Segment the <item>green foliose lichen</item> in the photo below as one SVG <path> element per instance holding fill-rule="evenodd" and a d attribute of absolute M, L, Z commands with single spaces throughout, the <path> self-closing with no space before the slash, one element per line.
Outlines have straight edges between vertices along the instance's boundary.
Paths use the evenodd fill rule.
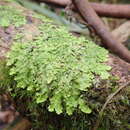
<path fill-rule="evenodd" d="M 34 14 L 33 17 L 37 18 L 43 22 L 39 27 L 40 32 L 39 36 L 35 36 L 31 41 L 23 40 L 24 36 L 21 31 L 14 36 L 14 42 L 10 51 L 7 56 L 7 64 L 10 69 L 10 75 L 13 77 L 17 84 L 16 86 L 11 86 L 10 89 L 14 95 L 26 96 L 30 98 L 35 105 L 42 104 L 45 102 L 48 104 L 49 111 L 54 111 L 58 114 L 65 112 L 70 115 L 78 108 L 83 112 L 87 113 L 91 113 L 91 110 L 84 99 L 84 93 L 90 89 L 92 85 L 95 80 L 95 76 L 99 76 L 103 79 L 107 79 L 109 76 L 108 70 L 111 68 L 103 62 L 106 62 L 108 57 L 108 52 L 104 49 L 96 45 L 91 41 L 87 40 L 82 37 L 78 38 L 67 32 L 66 27 L 54 25 L 52 21 L 44 16 Z M 11 7 L 7 6 L 0 6 L 0 26 L 6 27 L 12 24 L 18 27 L 26 23 L 25 17 L 18 11 Z"/>
<path fill-rule="evenodd" d="M 37 104 L 45 102 L 49 103 L 48 107 L 49 111 L 54 111 L 59 114 L 65 112 L 70 115 L 78 108 L 83 112 L 88 113 L 92 112 L 83 97 L 83 93 L 89 90 L 95 79 L 95 76 L 99 76 L 103 79 L 107 79 L 109 76 L 108 70 L 110 70 L 110 67 L 103 63 L 107 61 L 108 56 L 108 52 L 104 49 L 95 44 L 91 41 L 87 40 L 82 37 L 78 38 L 68 33 L 64 27 L 58 27 L 50 22 L 41 25 L 39 28 L 41 32 L 39 36 L 35 37 L 32 42 L 21 43 L 20 41 L 16 43 L 12 46 L 11 50 L 8 54 L 8 66 L 10 66 L 10 75 L 14 76 L 17 82 L 17 86 L 13 89 L 22 95 L 22 93 L 31 97 L 34 103 Z"/>
<path fill-rule="evenodd" d="M 17 9 L 6 5 L 0 5 L 0 26 L 7 27 L 10 25 L 14 25 L 14 26 L 18 27 L 26 23 L 25 15 L 24 17 L 21 12 Z"/>

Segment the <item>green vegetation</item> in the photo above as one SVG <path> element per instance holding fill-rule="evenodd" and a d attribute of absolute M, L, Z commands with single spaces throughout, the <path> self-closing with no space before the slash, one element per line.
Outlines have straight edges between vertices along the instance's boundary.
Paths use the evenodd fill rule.
<path fill-rule="evenodd" d="M 103 79 L 108 79 L 109 75 L 107 71 L 111 68 L 104 63 L 108 58 L 108 52 L 104 49 L 96 45 L 92 42 L 82 37 L 80 38 L 75 37 L 68 33 L 66 29 L 62 26 L 60 27 L 54 24 L 53 21 L 44 16 L 36 14 L 37 13 L 32 14 L 33 19 L 39 19 L 40 23 L 42 23 L 37 30 L 41 33 L 39 36 L 35 36 L 31 41 L 25 40 L 26 35 L 32 36 L 35 31 L 35 27 L 31 33 L 26 33 L 25 28 L 19 28 L 23 25 L 28 24 L 27 20 L 24 18 L 28 15 L 23 16 L 22 12 L 18 11 L 11 7 L 2 5 L 0 8 L 1 12 L 0 17 L 3 17 L 0 21 L 0 26 L 7 27 L 12 24 L 18 28 L 16 28 L 17 33 L 12 37 L 13 41 L 13 45 L 10 52 L 9 51 L 7 61 L 9 66 L 6 66 L 6 61 L 1 60 L 0 69 L 0 84 L 1 90 L 10 91 L 16 102 L 17 108 L 20 113 L 26 116 L 32 121 L 34 129 L 38 129 L 42 127 L 47 127 L 44 129 L 53 129 L 57 128 L 70 129 L 76 128 L 80 129 L 84 128 L 88 128 L 90 123 L 89 120 L 91 119 L 86 115 L 89 113 L 93 114 L 93 105 L 87 98 L 94 92 L 91 92 L 93 88 L 92 85 L 96 82 L 99 77 Z M 59 124 L 58 117 L 56 113 L 63 117 Z M 53 118 L 58 119 L 55 123 L 51 121 L 56 119 Z M 82 121 L 76 121 L 79 117 Z M 48 124 L 44 123 L 48 120 Z M 47 107 L 48 109 L 51 113 L 47 111 Z M 59 126 L 60 123 L 63 126 Z M 73 114 L 72 116 L 67 116 Z"/>
<path fill-rule="evenodd" d="M 84 38 L 77 38 L 68 33 L 64 27 L 57 27 L 56 25 L 52 25 L 52 23 L 47 23 L 40 26 L 39 28 L 41 31 L 41 36 L 35 38 L 35 40 L 31 42 L 27 42 L 22 44 L 19 42 L 14 44 L 8 56 L 8 66 L 10 66 L 10 74 L 14 76 L 14 78 L 17 82 L 17 86 L 11 89 L 17 89 L 18 93 L 22 92 L 26 95 L 29 95 L 36 104 L 39 104 L 48 101 L 49 103 L 48 108 L 50 112 L 54 111 L 58 114 L 65 112 L 70 115 L 78 108 L 83 112 L 90 113 L 91 111 L 83 97 L 83 93 L 87 92 L 94 81 L 96 75 L 101 77 L 103 79 L 107 79 L 109 75 L 107 71 L 111 68 L 103 63 L 107 60 L 107 51 Z"/>
<path fill-rule="evenodd" d="M 0 59 L 0 88 L 4 88 L 5 89 L 4 87 L 8 87 L 7 86 L 11 85 L 12 81 L 11 76 L 9 74 L 9 69 L 6 65 L 6 61 L 4 59 Z M 6 88 L 6 89 L 7 89 L 8 88 Z"/>
<path fill-rule="evenodd" d="M 13 41 L 13 45 L 7 59 L 8 65 L 6 67 L 6 60 L 0 60 L 0 87 L 1 93 L 10 91 L 16 104 L 16 108 L 20 113 L 22 115 L 27 117 L 32 123 L 33 129 L 38 130 L 44 129 L 55 130 L 59 129 L 62 130 L 76 130 L 91 129 L 93 128 L 98 117 L 99 112 L 106 101 L 107 97 L 116 90 L 119 85 L 116 78 L 112 76 L 108 80 L 110 67 L 105 64 L 108 58 L 108 52 L 104 49 L 93 43 L 93 42 L 82 37 L 75 37 L 66 31 L 65 27 L 54 24 L 53 21 L 41 15 L 24 11 L 24 17 L 23 13 L 16 9 L 11 7 L 2 5 L 0 8 L 1 13 L 0 16 L 0 26 L 7 28 L 12 24 L 17 27 L 13 31 L 18 33 L 14 35 L 8 34 L 13 38 L 9 41 Z M 107 105 L 103 115 L 99 129 L 126 129 L 130 128 L 129 123 L 129 117 L 130 113 L 129 109 L 130 105 L 130 90 L 128 86 L 127 89 L 122 91 L 112 99 L 111 103 Z M 30 17 L 32 23 L 26 22 Z M 100 80 L 102 79 L 108 79 L 106 80 Z M 14 0 L 7 0 L 10 1 Z"/>
<path fill-rule="evenodd" d="M 18 27 L 26 23 L 26 20 L 24 16 L 20 14 L 22 13 L 18 10 L 17 10 L 14 8 L 13 7 L 0 5 L 0 13 L 1 11 L 0 16 L 0 26 L 7 27 L 11 24 L 12 25 L 16 25 L 14 26 Z"/>

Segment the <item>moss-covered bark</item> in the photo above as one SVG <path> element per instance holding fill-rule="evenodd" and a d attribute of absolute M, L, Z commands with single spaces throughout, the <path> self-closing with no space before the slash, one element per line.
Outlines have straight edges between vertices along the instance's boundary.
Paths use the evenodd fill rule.
<path fill-rule="evenodd" d="M 45 104 L 40 104 L 36 106 L 31 97 L 29 97 L 33 95 L 26 95 L 25 89 L 20 89 L 22 90 L 11 88 L 13 89 L 12 94 L 16 102 L 17 108 L 23 115 L 27 116 L 32 120 L 34 129 L 38 130 L 51 129 L 71 129 L 75 130 L 80 129 L 90 129 L 90 130 L 94 127 L 95 123 L 98 119 L 99 113 L 101 109 L 107 98 L 110 94 L 115 92 L 119 86 L 129 81 L 130 77 L 129 71 L 130 65 L 119 59 L 111 55 L 110 54 L 108 60 L 106 64 L 112 67 L 111 74 L 110 78 L 102 81 L 99 77 L 95 77 L 94 81 L 91 86 L 88 92 L 83 92 L 83 95 L 91 109 L 92 109 L 92 113 L 88 115 L 82 113 L 77 109 L 72 116 L 68 116 L 64 114 L 58 115 L 54 113 L 49 113 L 47 110 L 48 102 Z M 6 55 L 10 50 L 11 46 L 16 42 L 18 42 L 22 44 L 30 42 L 33 46 L 33 40 L 36 41 L 36 38 L 43 35 L 47 37 L 47 41 L 51 36 L 47 32 L 47 30 L 44 31 L 44 28 L 40 29 L 39 28 L 41 24 L 47 24 L 54 23 L 45 17 L 35 13 L 29 10 L 24 8 L 17 4 L 3 1 L 0 1 L 0 7 L 2 20 L 0 22 L 0 67 L 0 81 L 1 91 L 4 87 L 4 91 L 8 91 L 9 87 L 11 91 L 10 85 L 12 85 L 13 77 L 10 77 L 8 72 L 10 68 L 6 67 L 6 59 L 7 61 Z M 100 128 L 105 129 L 125 129 L 129 128 L 130 102 L 130 93 L 129 86 L 128 86 L 123 90 L 111 99 L 111 103 L 108 104 L 105 110 L 103 115 L 103 119 L 100 124 Z M 56 25 L 49 31 L 55 32 L 56 28 L 60 28 Z M 60 38 L 62 42 L 62 35 L 58 34 Z M 4 11 L 6 13 L 4 18 L 3 15 Z M 16 17 L 9 17 L 14 14 Z M 72 40 L 68 39 L 68 43 Z"/>

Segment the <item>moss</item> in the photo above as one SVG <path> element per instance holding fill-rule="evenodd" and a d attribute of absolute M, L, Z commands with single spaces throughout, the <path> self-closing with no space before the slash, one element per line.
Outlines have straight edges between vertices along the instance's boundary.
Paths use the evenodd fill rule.
<path fill-rule="evenodd" d="M 10 75 L 14 76 L 17 83 L 17 85 L 13 87 L 10 87 L 14 95 L 18 95 L 25 96 L 29 97 L 35 103 L 31 106 L 35 105 L 44 104 L 44 102 L 47 102 L 49 111 L 54 111 L 59 114 L 62 113 L 72 114 L 76 109 L 80 109 L 82 112 L 89 113 L 91 112 L 91 110 L 84 99 L 83 93 L 89 90 L 95 81 L 95 76 L 99 76 L 103 79 L 107 79 L 109 76 L 108 70 L 111 68 L 103 63 L 107 61 L 108 53 L 106 50 L 96 45 L 92 42 L 82 37 L 80 38 L 74 37 L 73 35 L 69 34 L 65 27 L 55 25 L 52 20 L 51 20 L 45 16 L 39 15 L 32 13 L 32 17 L 39 19 L 42 24 L 38 27 L 40 32 L 38 36 L 33 36 L 33 33 L 35 33 L 35 28 L 33 29 L 32 34 L 29 32 L 29 39 L 31 36 L 31 40 L 25 40 L 28 34 L 28 33 L 25 33 L 26 28 L 23 27 L 29 27 L 23 24 L 27 23 L 26 22 L 25 18 L 21 13 L 21 12 L 16 10 L 11 7 L 7 6 L 0 6 L 1 13 L 0 16 L 2 19 L 0 25 L 6 27 L 12 24 L 17 27 L 23 26 L 22 30 L 16 31 L 18 32 L 13 38 L 14 42 L 11 50 L 9 53 L 7 61 L 10 68 Z"/>
<path fill-rule="evenodd" d="M 8 4 L 7 6 L 5 2 L 4 4 L 0 5 L 0 26 L 5 27 L 9 27 L 7 26 L 13 25 L 17 27 L 19 27 L 24 24 L 26 23 L 25 15 L 24 17 L 21 12 L 15 8 L 12 7 Z M 9 69 L 6 65 L 6 59 L 0 59 L 0 88 L 2 88 L 7 89 L 5 88 L 12 84 L 12 80 L 11 82 L 12 79 L 9 74 Z M 4 42 L 4 40 L 3 42 L 1 38 L 0 40 L 0 44 L 3 44 Z M 10 44 L 9 42 L 8 45 Z M 13 37 L 12 35 L 11 37 Z M 4 52 L 3 50 L 2 52 Z M 6 35 L 5 36 L 6 38 Z"/>
<path fill-rule="evenodd" d="M 13 89 L 18 89 L 20 93 L 23 88 L 24 90 L 24 94 L 31 95 L 32 100 L 37 104 L 42 103 L 46 101 L 50 102 L 48 107 L 49 111 L 55 111 L 59 114 L 65 112 L 71 115 L 78 107 L 82 112 L 89 113 L 92 111 L 86 104 L 85 99 L 84 101 L 82 93 L 86 91 L 90 88 L 94 81 L 96 75 L 101 77 L 103 79 L 107 79 L 109 76 L 108 70 L 111 68 L 103 63 L 107 61 L 108 52 L 104 49 L 96 45 L 92 42 L 82 37 L 81 38 L 77 38 L 68 33 L 64 26 L 58 27 L 50 21 L 43 24 L 39 26 L 40 35 L 34 38 L 32 42 L 28 42 L 21 44 L 21 42 L 15 43 L 14 44 L 8 56 L 8 64 L 11 67 L 10 74 L 15 76 L 15 80 L 17 81 L 17 87 Z"/>
<path fill-rule="evenodd" d="M 10 64 L 9 68 L 5 66 L 6 62 L 1 60 L 0 65 L 0 82 L 2 87 L 11 89 L 12 94 L 16 100 L 17 107 L 23 115 L 27 116 L 27 114 L 33 123 L 33 128 L 37 130 L 42 128 L 45 129 L 65 129 L 69 130 L 74 129 L 92 129 L 93 125 L 95 125 L 96 119 L 98 116 L 99 111 L 106 100 L 106 97 L 115 90 L 117 85 L 115 79 L 107 80 L 107 82 L 103 84 L 98 82 L 99 76 L 103 79 L 108 79 L 109 75 L 107 71 L 111 69 L 103 62 L 107 61 L 108 53 L 106 50 L 96 45 L 91 41 L 87 40 L 84 38 L 77 38 L 68 33 L 64 27 L 53 24 L 53 21 L 42 15 L 36 15 L 35 13 L 31 16 L 40 20 L 44 23 L 39 26 L 40 36 L 33 37 L 32 41 L 23 40 L 25 35 L 20 29 L 17 34 L 13 37 L 14 43 L 12 50 L 9 55 L 8 63 Z M 128 91 L 126 91 L 125 96 L 120 99 L 116 99 L 107 107 L 104 119 L 101 124 L 101 128 L 104 129 L 107 127 L 118 129 L 124 125 L 118 121 L 128 124 L 129 119 L 129 108 L 127 108 L 129 104 L 130 96 Z M 11 86 L 12 82 L 11 78 L 9 75 L 9 70 L 15 78 L 17 82 L 17 86 Z M 22 25 L 26 23 L 26 21 L 19 11 L 19 13 L 17 13 L 17 18 L 22 16 L 21 20 L 24 19 L 22 23 L 18 24 L 18 28 Z M 51 113 L 47 111 L 48 105 L 50 111 L 56 111 L 58 114 L 62 112 L 65 113 L 57 116 L 55 113 Z M 14 21 L 13 25 L 20 22 L 13 18 L 9 18 L 12 21 Z M 8 24 L 2 23 L 0 25 L 3 26 L 9 26 L 12 22 L 9 21 Z M 122 111 L 122 103 L 124 109 L 128 111 L 124 116 L 125 111 Z M 92 109 L 92 113 L 88 115 L 81 112 L 82 111 L 87 113 L 91 112 Z M 74 113 L 71 117 L 65 114 L 67 113 L 70 114 Z M 16 14 L 14 10 L 10 15 Z M 27 28 L 22 28 L 24 33 Z M 7 20 L 9 16 L 2 18 Z M 10 10 L 14 9 L 10 7 L 9 11 Z M 9 10 L 6 7 L 5 10 Z M 1 18 L 3 16 L 0 14 Z M 77 81 L 76 86 L 75 81 Z M 106 84 L 109 82 L 111 84 Z M 92 84 L 96 84 L 95 86 Z"/>
<path fill-rule="evenodd" d="M 19 10 L 9 6 L 4 5 L 0 5 L 0 13 L 1 11 L 0 16 L 0 26 L 7 27 L 10 25 L 14 25 L 14 26 L 18 27 L 26 23 L 25 15 L 24 17 L 21 12 Z"/>

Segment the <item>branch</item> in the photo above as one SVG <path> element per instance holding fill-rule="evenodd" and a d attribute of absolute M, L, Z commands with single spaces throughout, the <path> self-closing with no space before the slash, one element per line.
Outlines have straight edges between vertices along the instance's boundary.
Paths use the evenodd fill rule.
<path fill-rule="evenodd" d="M 93 27 L 97 35 L 102 39 L 103 43 L 106 47 L 114 53 L 118 55 L 121 58 L 130 63 L 130 52 L 119 42 L 118 42 L 116 38 L 112 36 L 112 35 L 109 31 L 108 29 L 97 15 L 89 3 L 88 0 L 72 0 L 73 3 L 77 8 L 83 17 L 86 22 L 91 26 Z"/>
<path fill-rule="evenodd" d="M 129 20 L 130 16 L 130 12 L 129 14 L 130 10 L 130 4 L 128 5 L 123 5 L 119 4 L 121 5 L 117 4 L 119 5 L 115 4 L 106 4 L 100 3 L 102 4 L 95 3 L 91 3 L 92 8 L 94 9 L 99 16 L 111 17 L 118 18 L 128 18 Z"/>
<path fill-rule="evenodd" d="M 107 4 L 99 3 L 101 4 L 97 3 L 90 3 L 92 7 L 96 12 L 99 16 L 111 17 L 118 18 L 128 18 L 129 20 L 130 16 L 130 12 L 129 14 L 130 10 L 130 5 L 123 5 L 119 4 L 121 5 L 117 4 L 119 5 L 113 4 Z M 70 0 L 38 0 L 36 1 L 49 3 L 54 4 L 56 4 L 64 7 L 70 4 L 71 3 Z M 75 8 L 74 6 L 73 8 Z"/>

